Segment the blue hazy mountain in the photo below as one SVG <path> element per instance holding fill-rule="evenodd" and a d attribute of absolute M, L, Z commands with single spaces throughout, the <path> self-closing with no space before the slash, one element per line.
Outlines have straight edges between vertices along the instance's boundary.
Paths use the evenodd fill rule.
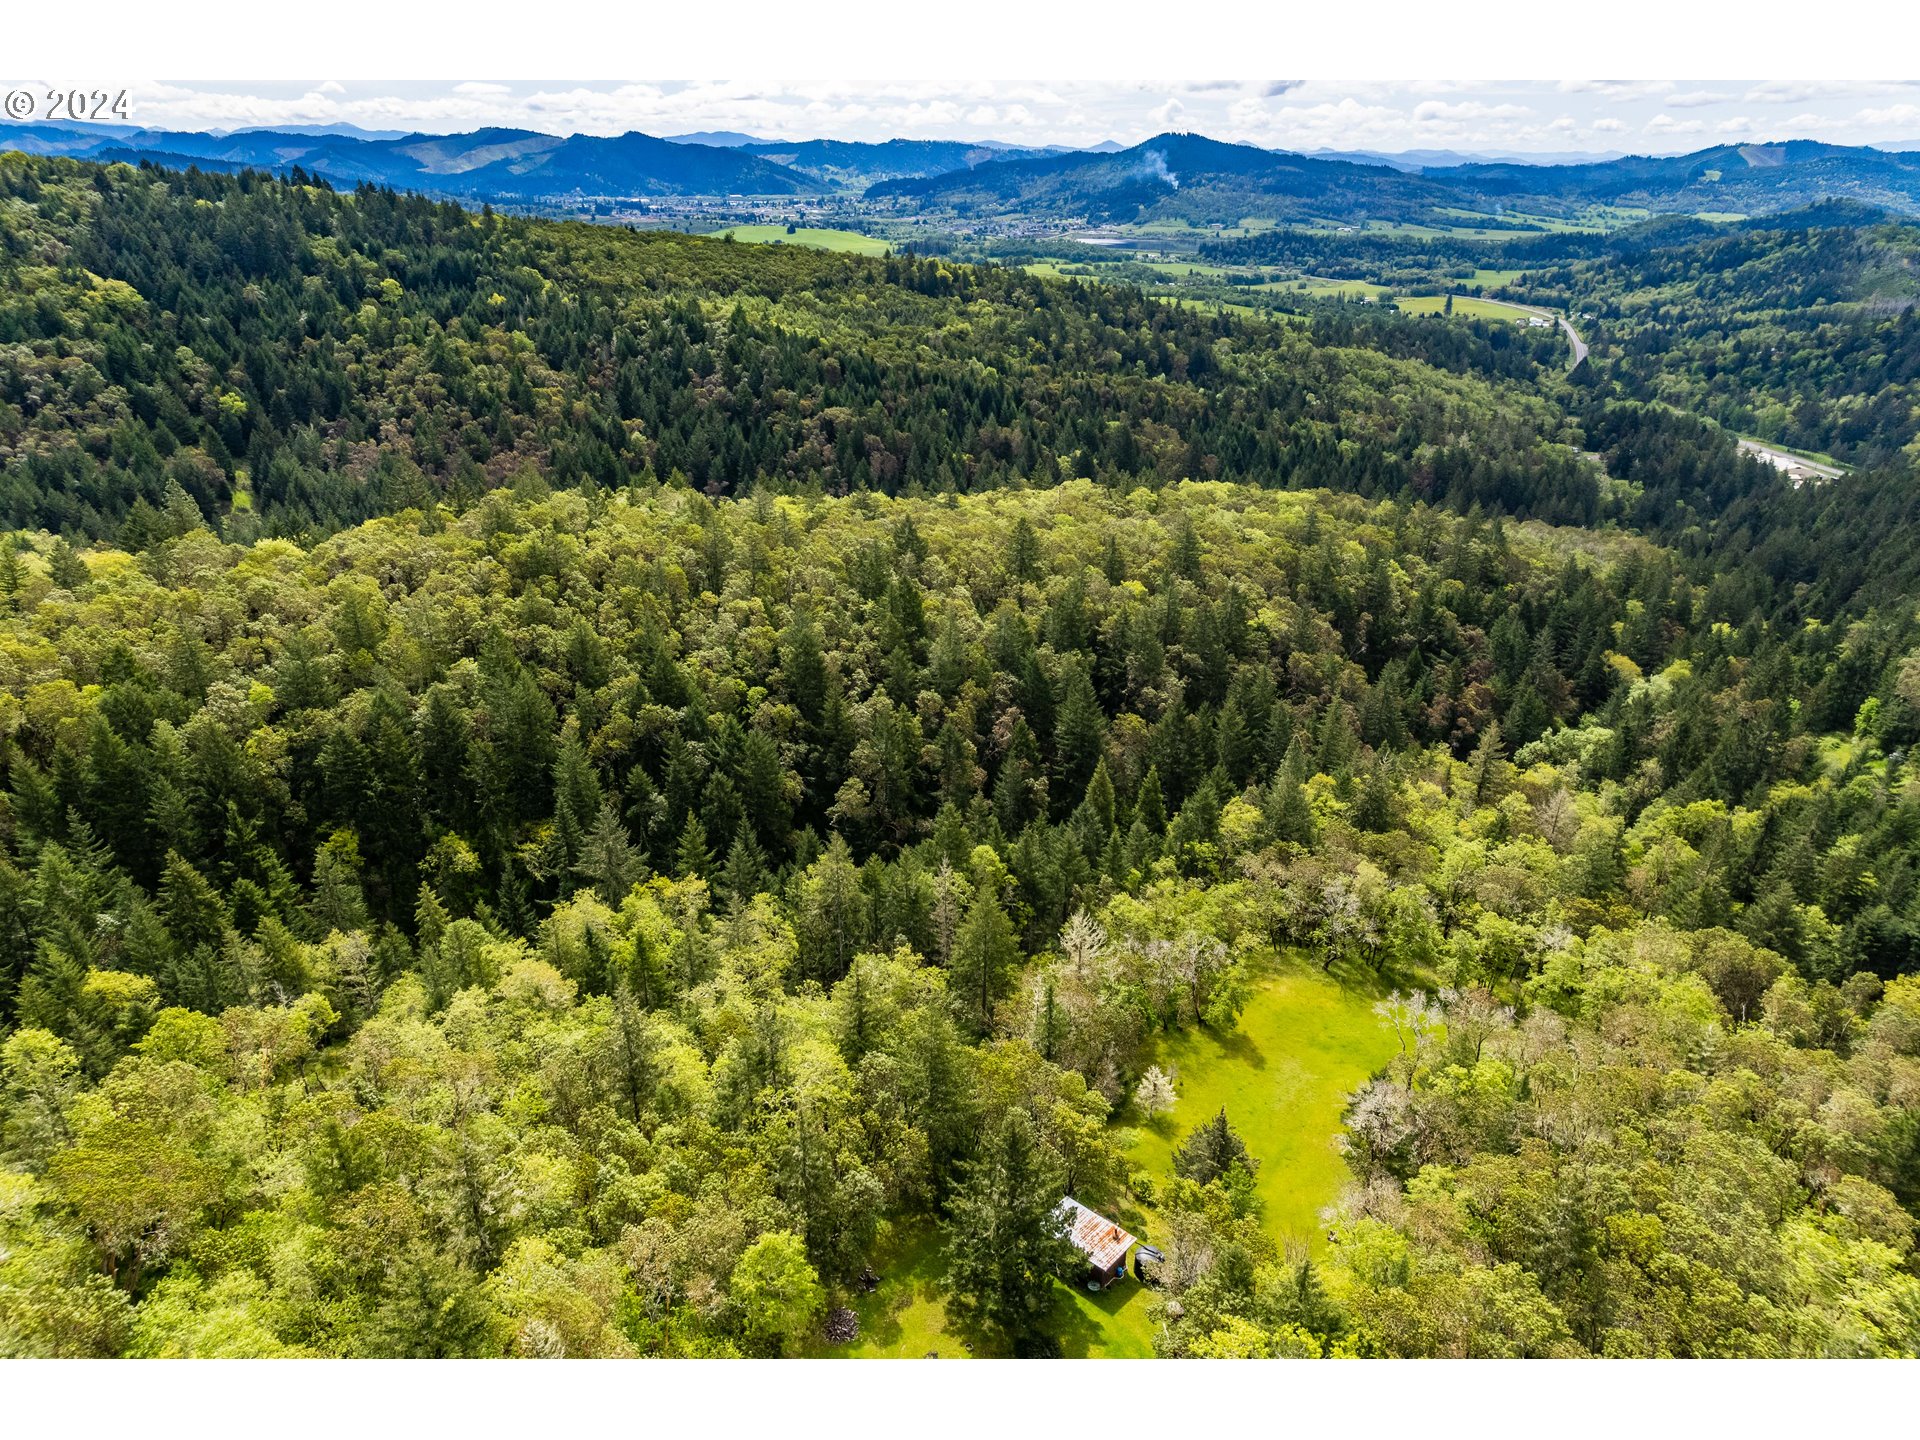
<path fill-rule="evenodd" d="M 837 187 L 862 189 L 888 179 L 930 176 L 969 169 L 981 164 L 1060 153 L 1053 149 L 1028 149 L 981 142 L 915 140 L 896 139 L 883 142 L 849 142 L 818 139 L 798 142 L 754 141 L 739 148 Z"/>
<path fill-rule="evenodd" d="M 1283 220 L 1416 220 L 1445 208 L 1525 209 L 1528 201 L 1548 202 L 1560 209 L 1596 204 L 1643 206 L 1655 210 L 1766 213 L 1838 198 L 1909 214 L 1920 210 L 1920 154 L 1803 141 L 1719 146 L 1685 155 L 1612 157 L 1571 164 L 1477 160 L 1417 168 L 1405 157 L 1330 158 L 1223 143 L 1198 135 L 1168 133 L 1120 151 L 997 161 L 966 170 L 878 183 L 867 193 L 971 215 L 1020 214 L 1075 216 L 1107 223 L 1163 218 L 1226 224 L 1251 216 Z"/>
<path fill-rule="evenodd" d="M 636 132 L 612 137 L 580 135 L 561 137 L 521 129 L 489 128 L 455 135 L 407 134 L 385 140 L 311 129 L 266 129 L 216 133 L 106 127 L 26 125 L 0 128 L 0 145 L 85 158 L 146 159 L 159 164 L 203 163 L 225 168 L 249 166 L 280 171 L 297 167 L 340 184 L 367 182 L 461 197 L 543 201 L 586 195 L 631 197 L 702 194 L 796 195 L 817 193 L 826 188 L 819 180 L 734 148 L 675 143 Z"/>
<path fill-rule="evenodd" d="M 1084 150 L 1012 147 L 1001 142 L 770 140 L 727 131 L 663 138 L 642 134 L 557 136 L 526 129 L 491 127 L 458 134 L 392 134 L 347 126 L 296 126 L 217 132 L 39 122 L 0 125 L 0 147 L 44 154 L 214 168 L 301 169 L 343 186 L 366 182 L 468 199 L 561 204 L 575 199 L 717 195 L 792 196 L 863 193 L 925 208 L 979 215 L 1053 214 L 1109 223 L 1159 217 L 1228 224 L 1250 215 L 1278 220 L 1421 220 L 1449 207 L 1488 211 L 1601 204 L 1639 206 L 1659 211 L 1723 211 L 1761 215 L 1838 198 L 1899 213 L 1920 212 L 1920 154 L 1913 149 L 1838 146 L 1809 141 L 1729 145 L 1669 156 L 1482 156 L 1450 151 L 1289 153 L 1170 132 L 1126 148 L 1109 141 Z"/>
<path fill-rule="evenodd" d="M 763 142 L 763 138 L 736 131 L 700 131 L 661 137 L 673 143 L 706 145 L 725 148 L 736 148 Z"/>

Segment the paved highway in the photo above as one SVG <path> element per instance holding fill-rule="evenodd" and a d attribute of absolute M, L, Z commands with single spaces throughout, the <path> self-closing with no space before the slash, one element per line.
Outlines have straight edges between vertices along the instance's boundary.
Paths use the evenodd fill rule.
<path fill-rule="evenodd" d="M 1572 349 L 1572 357 L 1569 370 L 1576 369 L 1589 353 L 1589 347 L 1574 329 L 1569 320 L 1559 316 L 1558 323 L 1569 339 Z"/>

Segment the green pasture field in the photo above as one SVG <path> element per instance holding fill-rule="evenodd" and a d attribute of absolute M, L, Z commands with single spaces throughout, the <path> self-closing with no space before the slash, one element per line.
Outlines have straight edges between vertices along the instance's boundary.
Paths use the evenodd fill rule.
<path fill-rule="evenodd" d="M 1387 286 L 1364 280 L 1303 276 L 1294 279 L 1265 282 L 1252 288 L 1258 291 L 1285 292 L 1323 298 L 1342 296 L 1377 298 L 1390 292 Z"/>
<path fill-rule="evenodd" d="M 781 224 L 742 224 L 715 233 L 717 238 L 727 236 L 744 243 L 778 244 L 783 243 L 870 256 L 886 255 L 891 247 L 886 240 L 856 232 L 838 229 L 802 227 L 790 232 Z"/>
<path fill-rule="evenodd" d="M 1455 317 L 1515 321 L 1530 315 L 1542 315 L 1544 311 L 1498 301 L 1455 294 L 1452 313 Z M 1445 313 L 1446 295 L 1426 295 L 1403 297 L 1396 302 L 1402 312 L 1421 315 Z"/>

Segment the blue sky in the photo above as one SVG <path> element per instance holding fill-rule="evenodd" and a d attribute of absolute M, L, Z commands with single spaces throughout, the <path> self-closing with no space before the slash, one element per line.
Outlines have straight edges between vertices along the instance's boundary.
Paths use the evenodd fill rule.
<path fill-rule="evenodd" d="M 344 121 L 372 128 L 446 132 L 497 124 L 561 133 L 743 131 L 775 138 L 874 140 L 896 137 L 999 140 L 1013 143 L 1082 145 L 1113 138 L 1128 144 L 1167 129 L 1195 130 L 1222 139 L 1289 149 L 1450 149 L 1487 151 L 1672 153 L 1733 141 L 1809 138 L 1849 144 L 1920 141 L 1920 81 L 1706 81 L 1370 82 L 1202 80 L 949 83 L 915 78 L 880 81 L 524 82 L 145 82 L 132 85 L 135 122 L 171 128 L 219 128 Z"/>

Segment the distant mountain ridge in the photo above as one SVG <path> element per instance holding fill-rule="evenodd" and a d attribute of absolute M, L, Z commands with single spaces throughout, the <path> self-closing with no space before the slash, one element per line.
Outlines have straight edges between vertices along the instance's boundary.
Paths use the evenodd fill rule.
<path fill-rule="evenodd" d="M 979 165 L 1063 153 L 1056 147 L 1025 149 L 973 142 L 892 139 L 884 142 L 849 142 L 830 140 L 812 140 L 799 142 L 757 141 L 739 147 L 744 151 L 830 184 L 862 189 L 888 179 L 926 177 L 970 169 Z"/>
<path fill-rule="evenodd" d="M 416 132 L 397 129 L 370 129 L 347 122 L 325 122 L 327 123 L 245 126 L 229 131 L 216 131 L 208 133 L 242 134 L 250 132 L 269 131 L 287 134 L 316 135 L 336 135 L 375 141 L 400 139 Z"/>
<path fill-rule="evenodd" d="M 32 124 L 0 127 L 0 147 L 42 154 L 228 168 L 303 169 L 341 183 L 372 182 L 469 198 L 554 199 L 576 195 L 615 196 L 719 194 L 799 195 L 862 189 L 886 179 L 927 176 L 996 161 L 1062 153 L 1059 147 L 1021 148 L 994 142 L 895 140 L 868 143 L 825 140 L 779 141 L 723 130 L 656 138 L 633 131 L 622 136 L 554 135 L 528 130 L 493 127 L 452 135 L 364 131 L 352 126 L 299 126 L 216 132 L 187 132 L 119 126 Z"/>
<path fill-rule="evenodd" d="M 344 125 L 200 132 L 42 122 L 0 126 L 0 149 L 180 167 L 301 169 L 341 185 L 371 183 L 477 201 L 564 203 L 582 199 L 699 196 L 817 197 L 862 194 L 912 207 L 981 216 L 1044 215 L 1106 224 L 1168 218 L 1215 225 L 1255 217 L 1287 222 L 1459 222 L 1447 212 L 1570 211 L 1593 205 L 1634 206 L 1661 212 L 1768 213 L 1842 199 L 1907 214 L 1920 212 L 1920 152 L 1803 141 L 1724 145 L 1676 156 L 1478 157 L 1450 151 L 1292 153 L 1169 131 L 1127 148 L 1110 141 L 1083 151 L 962 141 L 767 140 L 724 130 L 672 137 L 568 135 L 494 126 L 460 134 L 387 134 Z M 1488 218 L 1496 228 L 1518 228 L 1517 222 Z"/>
<path fill-rule="evenodd" d="M 1079 216 L 1102 223 L 1181 218 L 1198 223 L 1235 223 L 1246 216 L 1280 220 L 1431 220 L 1450 209 L 1524 209 L 1529 200 L 1562 209 L 1601 204 L 1674 211 L 1770 212 L 1840 198 L 1904 213 L 1920 213 L 1920 154 L 1802 141 L 1725 145 L 1679 156 L 1630 156 L 1572 164 L 1483 161 L 1414 170 L 1380 158 L 1335 158 L 1278 152 L 1169 132 L 1109 155 L 1088 153 L 986 164 L 964 172 L 882 182 L 867 193 L 965 213 Z"/>
<path fill-rule="evenodd" d="M 1622 158 L 1621 152 L 1469 152 L 1423 149 L 1395 151 L 1321 149 L 1303 152 L 1313 158 L 1379 164 L 1410 171 L 1452 168 L 1463 165 L 1507 162 L 1539 166 L 1599 163 Z"/>
<path fill-rule="evenodd" d="M 248 166 L 283 171 L 296 166 L 340 184 L 367 182 L 464 198 L 539 201 L 588 196 L 638 197 L 706 194 L 811 195 L 825 191 L 822 181 L 738 148 L 674 142 L 636 132 L 612 137 L 577 135 L 563 137 L 527 130 L 492 127 L 455 135 L 407 134 L 394 139 L 371 139 L 329 131 L 251 130 L 220 134 L 124 129 L 110 135 L 90 127 L 22 125 L 0 129 L 0 146 L 14 145 L 40 153 L 168 164 L 199 163 L 222 168 Z"/>
<path fill-rule="evenodd" d="M 707 145 L 726 148 L 735 148 L 752 144 L 763 143 L 764 138 L 736 131 L 701 131 L 660 137 L 673 143 Z"/>
<path fill-rule="evenodd" d="M 994 162 L 963 172 L 880 183 L 868 191 L 869 196 L 907 199 L 977 213 L 1005 211 L 1082 215 L 1099 222 L 1122 222 L 1147 217 L 1232 218 L 1255 213 L 1281 219 L 1305 219 L 1364 212 L 1377 217 L 1408 216 L 1455 202 L 1454 192 L 1423 177 L 1375 164 L 1359 164 L 1219 142 L 1200 135 L 1168 132 L 1122 150 Z"/>
<path fill-rule="evenodd" d="M 1763 144 L 1728 144 L 1677 156 L 1655 157 L 1631 156 L 1603 163 L 1547 167 L 1501 163 L 1461 166 L 1447 173 L 1450 180 L 1492 196 L 1532 194 L 1606 203 L 1653 203 L 1653 208 L 1747 211 L 1793 208 L 1827 199 L 1847 199 L 1909 212 L 1920 210 L 1920 153 L 1894 152 L 1809 141 L 1788 141 Z"/>

